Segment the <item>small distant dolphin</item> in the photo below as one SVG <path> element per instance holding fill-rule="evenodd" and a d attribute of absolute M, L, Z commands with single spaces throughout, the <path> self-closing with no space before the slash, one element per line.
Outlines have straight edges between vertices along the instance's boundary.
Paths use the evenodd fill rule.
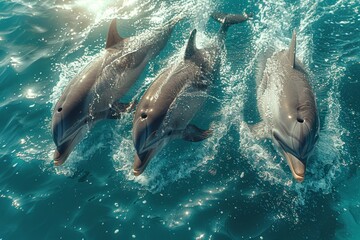
<path fill-rule="evenodd" d="M 136 153 L 133 172 L 136 176 L 142 173 L 153 156 L 159 152 L 167 143 L 173 139 L 180 138 L 186 141 L 196 142 L 206 139 L 212 134 L 212 130 L 204 130 L 190 123 L 207 98 L 208 92 L 219 70 L 220 54 L 223 49 L 226 32 L 229 26 L 233 24 L 240 23 L 248 19 L 248 15 L 236 15 L 214 14 L 213 18 L 222 23 L 217 39 L 217 43 L 208 48 L 200 49 L 196 48 L 195 40 L 196 36 L 196 29 L 192 31 L 187 44 L 183 60 L 178 63 L 174 64 L 160 74 L 144 94 L 137 106 L 133 122 L 133 141 L 136 149 Z"/>
<path fill-rule="evenodd" d="M 307 160 L 311 154 L 317 141 L 320 123 L 314 94 L 308 80 L 308 75 L 300 62 L 296 57 L 296 33 L 294 30 L 290 45 L 288 50 L 283 50 L 274 54 L 267 61 L 261 80 L 258 85 L 257 94 L 257 101 L 260 114 L 263 121 L 252 127 L 253 131 L 259 138 L 271 138 L 276 148 L 286 159 L 290 168 L 294 178 L 300 182 L 304 180 L 306 165 Z"/>
<path fill-rule="evenodd" d="M 124 38 L 119 35 L 116 26 L 116 19 L 112 20 L 108 33 L 105 52 L 94 60 L 79 73 L 69 84 L 58 101 L 53 112 L 52 121 L 52 133 L 56 148 L 54 155 L 54 161 L 55 165 L 60 165 L 64 163 L 73 149 L 82 139 L 88 130 L 97 121 L 108 118 L 118 118 L 121 112 L 131 108 L 131 104 L 123 104 L 116 102 L 125 95 L 141 74 L 148 62 L 164 48 L 176 23 L 180 20 L 180 18 L 169 22 L 165 26 L 160 29 L 156 29 L 152 35 L 146 34 L 142 34 L 138 36 Z"/>

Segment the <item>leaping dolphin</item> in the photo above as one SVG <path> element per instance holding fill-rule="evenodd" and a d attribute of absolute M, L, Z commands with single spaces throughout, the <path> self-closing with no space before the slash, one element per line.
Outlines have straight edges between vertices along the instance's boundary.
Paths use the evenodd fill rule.
<path fill-rule="evenodd" d="M 320 123 L 314 94 L 308 80 L 308 75 L 301 63 L 296 57 L 296 33 L 294 30 L 289 49 L 274 53 L 272 57 L 268 58 L 266 64 L 261 80 L 258 84 L 257 93 L 257 103 L 260 114 L 263 121 L 253 127 L 253 132 L 260 137 L 271 138 L 275 147 L 286 159 L 291 170 L 293 177 L 301 183 L 304 179 L 307 160 L 311 154 L 317 141 L 318 137 Z"/>
<path fill-rule="evenodd" d="M 191 32 L 182 61 L 174 64 L 162 72 L 155 80 L 145 93 L 137 106 L 133 122 L 133 140 L 136 151 L 133 173 L 137 176 L 143 172 L 149 162 L 167 143 L 173 139 L 180 138 L 186 141 L 196 142 L 206 139 L 212 134 L 212 130 L 204 130 L 190 123 L 207 98 L 209 90 L 213 83 L 219 70 L 220 54 L 223 49 L 226 32 L 229 26 L 233 24 L 240 23 L 248 19 L 248 15 L 236 15 L 214 14 L 213 18 L 222 23 L 217 39 L 216 43 L 210 47 L 202 49 L 196 48 L 196 29 Z"/>
<path fill-rule="evenodd" d="M 119 114 L 127 109 L 131 108 L 131 104 L 121 104 L 116 101 L 125 95 L 141 74 L 148 62 L 164 48 L 168 40 L 175 25 L 181 19 L 176 19 L 168 23 L 160 29 L 156 29 L 152 34 L 145 33 L 138 36 L 124 38 L 119 35 L 116 25 L 116 18 L 110 24 L 107 38 L 105 51 L 81 71 L 68 85 L 55 106 L 52 117 L 52 133 L 56 148 L 54 155 L 54 161 L 55 165 L 59 165 L 63 164 L 76 145 L 81 141 L 86 133 L 97 121 L 108 118 L 117 118 Z"/>

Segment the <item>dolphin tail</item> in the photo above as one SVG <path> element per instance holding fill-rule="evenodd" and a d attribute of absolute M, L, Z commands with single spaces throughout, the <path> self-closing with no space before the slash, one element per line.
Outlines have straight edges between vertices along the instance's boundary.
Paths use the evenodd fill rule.
<path fill-rule="evenodd" d="M 226 33 L 229 27 L 232 25 L 236 24 L 241 23 L 247 20 L 251 17 L 252 17 L 252 14 L 232 14 L 218 13 L 214 13 L 211 15 L 213 19 L 222 24 L 220 30 L 221 33 Z"/>

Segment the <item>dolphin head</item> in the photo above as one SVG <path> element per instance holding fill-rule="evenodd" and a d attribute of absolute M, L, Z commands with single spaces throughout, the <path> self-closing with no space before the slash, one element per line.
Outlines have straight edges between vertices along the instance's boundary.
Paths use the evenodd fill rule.
<path fill-rule="evenodd" d="M 54 154 L 54 164 L 58 166 L 62 165 L 66 160 L 76 145 L 79 143 L 86 133 L 88 129 L 89 119 L 87 112 L 84 111 L 81 102 L 79 103 L 74 102 L 70 101 L 64 101 L 60 100 L 56 105 L 52 117 L 52 130 L 53 138 L 56 148 Z"/>
<path fill-rule="evenodd" d="M 308 106 L 298 107 L 297 113 L 294 117 L 290 115 L 283 121 L 279 124 L 278 128 L 274 128 L 272 131 L 272 137 L 275 144 L 286 159 L 290 168 L 294 178 L 299 182 L 304 181 L 307 160 L 313 151 L 316 141 L 317 143 L 318 136 L 319 120 L 317 114 L 316 109 L 311 110 Z"/>
<path fill-rule="evenodd" d="M 165 141 L 164 134 L 159 132 L 158 130 L 161 124 L 163 116 L 162 114 L 157 114 L 150 110 L 146 109 L 141 109 L 136 111 L 134 120 L 133 125 L 133 132 L 132 130 L 134 146 L 136 150 L 136 154 L 134 159 L 133 172 L 136 176 L 140 175 L 145 169 L 147 165 L 156 153 L 158 153 L 166 143 Z"/>

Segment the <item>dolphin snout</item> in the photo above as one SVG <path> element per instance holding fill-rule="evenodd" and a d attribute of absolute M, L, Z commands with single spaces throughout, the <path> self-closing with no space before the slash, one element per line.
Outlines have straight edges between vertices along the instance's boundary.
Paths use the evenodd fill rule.
<path fill-rule="evenodd" d="M 86 128 L 80 128 L 80 129 L 74 132 L 69 136 L 61 140 L 61 144 L 59 145 L 58 146 L 56 142 L 56 149 L 55 149 L 53 157 L 55 166 L 59 166 L 63 164 L 67 159 L 72 151 L 75 147 L 80 141 L 85 134 L 86 132 Z"/>
<path fill-rule="evenodd" d="M 304 147 L 304 142 L 300 139 L 294 139 L 294 137 L 290 138 L 283 137 L 278 131 L 273 130 L 273 133 L 274 139 L 286 159 L 291 171 L 293 176 L 296 181 L 301 182 L 304 180 L 305 172 L 306 168 L 305 163 L 306 162 L 301 159 L 305 159 L 307 158 L 303 158 L 302 154 Z"/>
<path fill-rule="evenodd" d="M 135 176 L 139 176 L 144 170 L 144 168 L 143 164 L 139 158 L 137 154 L 135 154 L 134 162 L 133 167 L 133 173 Z"/>
<path fill-rule="evenodd" d="M 289 153 L 284 151 L 284 154 L 289 166 L 293 176 L 296 181 L 301 182 L 304 180 L 305 173 L 306 167 L 304 163 L 299 159 L 293 155 Z"/>
<path fill-rule="evenodd" d="M 139 154 L 135 154 L 133 168 L 133 172 L 135 176 L 138 176 L 143 173 L 143 172 L 150 161 L 155 154 L 156 150 L 154 149 L 152 149 L 145 152 L 146 153 Z"/>
<path fill-rule="evenodd" d="M 61 152 L 57 149 L 55 149 L 53 157 L 54 161 L 54 165 L 57 166 L 61 166 L 66 160 L 69 155 L 69 153 L 71 152 L 67 151 L 63 153 L 59 153 Z"/>

